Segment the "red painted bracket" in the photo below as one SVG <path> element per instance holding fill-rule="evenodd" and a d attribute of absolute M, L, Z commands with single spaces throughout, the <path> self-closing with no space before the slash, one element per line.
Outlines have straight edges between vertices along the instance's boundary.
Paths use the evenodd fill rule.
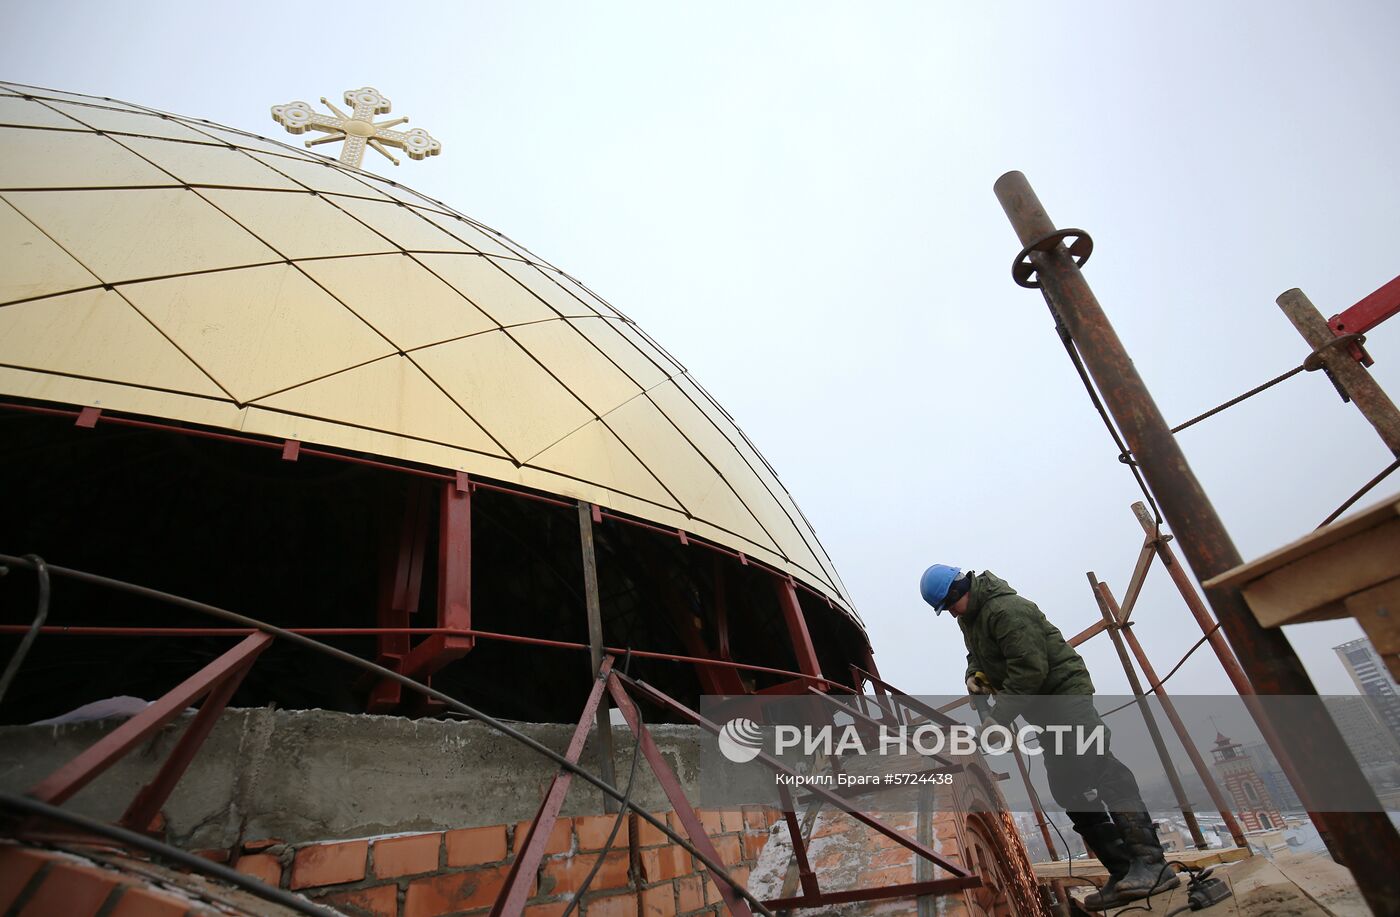
<path fill-rule="evenodd" d="M 1400 275 L 1393 279 L 1343 312 L 1333 316 L 1327 322 L 1336 336 L 1353 333 L 1364 334 L 1384 321 L 1400 313 Z M 1361 344 L 1351 344 L 1348 349 L 1352 357 L 1368 367 L 1374 362 Z"/>
<path fill-rule="evenodd" d="M 94 428 L 98 422 L 102 412 L 100 408 L 89 406 L 81 409 L 75 421 L 75 426 L 79 428 Z"/>
<path fill-rule="evenodd" d="M 490 917 L 522 913 L 554 827 L 573 778 L 573 772 L 561 768 L 552 779 L 516 857 L 507 875 L 505 883 L 490 912 Z M 570 763 L 578 763 L 590 730 L 593 726 L 606 684 L 610 681 L 614 656 L 605 657 L 564 755 Z"/>
<path fill-rule="evenodd" d="M 795 582 L 791 576 L 783 577 L 775 576 L 773 581 L 798 665 L 799 669 L 803 674 L 819 678 L 823 677 L 812 640 L 797 595 Z"/>
<path fill-rule="evenodd" d="M 251 635 L 49 775 L 29 790 L 27 795 L 52 805 L 60 805 L 104 772 L 134 748 L 183 713 L 190 704 L 206 694 L 209 698 L 152 783 L 142 790 L 126 813 L 141 830 L 146 828 L 195 755 L 248 669 L 273 640 L 272 636 L 260 632 Z"/>
<path fill-rule="evenodd" d="M 288 439 L 284 442 L 281 455 L 282 460 L 294 462 L 298 461 L 301 449 L 301 445 L 300 441 Z"/>

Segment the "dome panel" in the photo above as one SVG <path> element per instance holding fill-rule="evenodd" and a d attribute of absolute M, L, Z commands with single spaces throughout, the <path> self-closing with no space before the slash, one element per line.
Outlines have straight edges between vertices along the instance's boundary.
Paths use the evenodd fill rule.
<path fill-rule="evenodd" d="M 27 187 L 0 195 L 0 304 L 0 381 L 2 396 L 81 405 L 311 443 L 472 474 L 595 503 L 729 546 L 801 579 L 849 609 L 840 581 L 808 524 L 770 468 L 730 418 L 656 341 L 584 285 L 480 222 L 393 183 L 310 152 L 218 125 L 55 92 L 52 103 L 0 94 L 0 119 L 49 128 L 0 130 L 14 179 Z M 106 138 L 59 113 L 57 107 L 115 134 Z"/>
<path fill-rule="evenodd" d="M 515 459 L 522 462 L 594 419 L 591 412 L 504 331 L 475 336 L 415 351 L 414 359 L 443 389 Z"/>
<path fill-rule="evenodd" d="M 505 272 L 494 260 L 479 255 L 415 254 L 415 258 L 475 304 L 486 314 L 504 327 L 530 322 L 554 320 L 558 315 Z"/>
<path fill-rule="evenodd" d="M 116 142 L 168 173 L 183 184 L 237 186 L 275 190 L 301 190 L 300 186 L 242 151 L 216 145 L 174 142 L 167 140 L 122 135 Z"/>
<path fill-rule="evenodd" d="M 563 319 L 513 327 L 511 335 L 587 406 L 597 415 L 602 416 L 631 398 L 641 394 L 642 389 L 629 377 L 601 355 L 599 350 L 575 327 Z"/>
<path fill-rule="evenodd" d="M 6 152 L 0 159 L 0 189 L 73 188 L 179 184 L 175 180 L 116 143 L 114 139 L 91 133 L 73 133 L 51 130 L 0 127 L 0 144 Z M 101 170 L 94 170 L 89 164 L 101 163 Z"/>
<path fill-rule="evenodd" d="M 394 355 L 257 400 L 258 406 L 313 418 L 339 421 L 387 433 L 406 436 L 483 453 L 501 455 L 501 449 L 406 356 Z"/>
<path fill-rule="evenodd" d="M 247 403 L 284 389 L 394 353 L 395 347 L 291 265 L 279 264 L 235 271 L 192 275 L 124 286 L 121 292 L 146 316 L 240 403 Z"/>
<path fill-rule="evenodd" d="M 145 114 L 108 108 L 62 102 L 49 102 L 51 107 L 73 119 L 96 130 L 112 133 L 130 134 L 203 143 L 213 142 L 210 138 L 173 119 L 153 114 Z"/>
<path fill-rule="evenodd" d="M 19 95 L 44 100 L 60 100 L 90 105 L 97 105 L 127 111 L 150 111 L 140 106 L 112 99 L 68 92 L 10 82 L 0 82 L 0 90 Z"/>
<path fill-rule="evenodd" d="M 473 250 L 420 215 L 413 209 L 397 203 L 374 201 L 351 197 L 337 197 L 332 199 L 335 205 L 347 211 L 405 250 L 418 251 L 445 251 L 468 252 Z"/>
<path fill-rule="evenodd" d="M 313 260 L 300 263 L 301 269 L 362 318 L 402 351 L 496 329 L 497 324 L 407 254 L 396 254 Z"/>
<path fill-rule="evenodd" d="M 0 199 L 0 263 L 5 267 L 0 273 L 0 304 L 96 285 L 101 282 L 6 202 Z"/>
<path fill-rule="evenodd" d="M 579 478 L 587 482 L 606 482 L 610 491 L 679 512 L 683 511 L 675 499 L 602 421 L 595 420 L 546 449 L 530 461 L 532 466 Z"/>
<path fill-rule="evenodd" d="M 81 124 L 47 107 L 16 96 L 0 95 L 0 124 L 33 127 L 53 128 L 71 130 L 85 128 Z"/>
<path fill-rule="evenodd" d="M 643 389 L 648 389 L 668 379 L 667 373 L 623 335 L 616 327 L 621 320 L 599 317 L 572 318 L 567 320 Z"/>
<path fill-rule="evenodd" d="M 115 292 L 97 289 L 6 306 L 0 310 L 0 363 L 20 368 L 44 370 L 100 380 L 120 382 L 217 398 L 227 395 Z M 141 361 L 130 360 L 131 353 L 141 353 Z"/>
<path fill-rule="evenodd" d="M 5 199 L 102 280 L 111 283 L 202 270 L 213 270 L 280 260 L 276 254 L 194 192 L 181 189 L 136 189 L 119 190 L 7 192 Z"/>
<path fill-rule="evenodd" d="M 329 162 L 314 161 L 287 155 L 273 155 L 259 152 L 243 151 L 249 156 L 309 189 L 332 194 L 367 197 L 379 199 L 379 195 L 369 186 Z"/>
<path fill-rule="evenodd" d="M 265 242 L 286 259 L 292 259 L 398 252 L 397 247 L 335 207 L 326 199 L 312 193 L 292 192 L 269 193 L 239 190 L 205 189 L 200 192 L 234 221 Z"/>
<path fill-rule="evenodd" d="M 414 208 L 416 212 L 472 248 L 483 253 L 514 259 L 520 257 L 517 253 L 469 222 L 454 216 L 442 214 L 429 209 Z"/>
<path fill-rule="evenodd" d="M 712 465 L 647 396 L 643 395 L 624 404 L 604 418 L 608 425 L 618 436 L 679 500 L 688 514 L 705 520 L 781 556 L 781 552 L 753 515 Z"/>
<path fill-rule="evenodd" d="M 597 310 L 579 300 L 550 278 L 547 274 L 530 264 L 512 260 L 500 259 L 497 263 L 503 269 L 548 305 L 560 315 L 565 317 L 594 316 L 598 314 Z"/>

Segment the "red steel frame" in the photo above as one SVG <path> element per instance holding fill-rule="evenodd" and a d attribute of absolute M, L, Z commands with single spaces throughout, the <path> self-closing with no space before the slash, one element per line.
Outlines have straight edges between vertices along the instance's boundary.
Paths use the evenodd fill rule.
<path fill-rule="evenodd" d="M 1400 313 L 1400 275 L 1342 312 L 1328 319 L 1328 327 L 1338 336 L 1354 333 L 1363 334 L 1388 319 Z M 1353 343 L 1348 348 L 1352 357 L 1366 366 L 1373 366 L 1373 360 L 1360 343 Z"/>

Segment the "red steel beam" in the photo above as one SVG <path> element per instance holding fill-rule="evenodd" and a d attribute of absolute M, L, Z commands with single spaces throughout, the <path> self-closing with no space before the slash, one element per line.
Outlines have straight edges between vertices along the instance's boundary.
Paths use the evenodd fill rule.
<path fill-rule="evenodd" d="M 26 795 L 53 805 L 61 805 L 145 739 L 176 718 L 194 701 L 214 690 L 232 675 L 241 673 L 274 639 L 270 635 L 260 632 L 249 636 L 166 694 L 42 780 L 28 791 Z"/>
<path fill-rule="evenodd" d="M 1343 311 L 1327 320 L 1328 327 L 1338 336 L 1352 333 L 1363 334 L 1388 319 L 1400 313 L 1400 275 Z M 1352 344 L 1348 349 L 1353 358 L 1370 367 L 1374 361 L 1360 344 Z"/>
<path fill-rule="evenodd" d="M 492 906 L 490 917 L 522 913 L 548 842 L 573 779 L 573 772 L 561 768 L 553 777 L 508 874 L 502 890 Z M 564 754 L 571 763 L 577 764 L 598 711 L 605 687 L 609 680 L 614 658 L 610 654 L 602 662 L 579 720 Z"/>
<path fill-rule="evenodd" d="M 779 602 L 800 670 L 806 675 L 821 678 L 822 674 L 813 643 L 797 596 L 795 582 L 791 576 L 774 578 L 774 585 L 778 596 Z"/>
<path fill-rule="evenodd" d="M 410 614 L 418 608 L 424 567 L 428 523 L 427 488 L 416 481 L 410 481 L 402 508 L 400 529 L 397 538 L 386 555 L 380 574 L 381 586 L 377 619 L 378 626 L 386 628 L 407 628 L 410 624 Z M 386 632 L 378 635 L 378 663 L 399 672 L 403 672 L 403 663 L 411 649 L 411 635 L 400 632 Z M 366 704 L 367 713 L 383 713 L 392 710 L 402 701 L 402 685 L 390 679 L 381 679 L 373 686 Z"/>
<path fill-rule="evenodd" d="M 715 863 L 721 863 L 722 859 L 686 796 L 676 776 L 665 760 L 615 672 L 606 682 L 615 705 L 620 711 L 640 746 L 643 754 L 695 847 Z M 717 875 L 707 868 L 708 876 L 714 882 L 730 914 L 740 917 L 753 917 L 748 903 L 737 895 L 728 876 Z"/>
<path fill-rule="evenodd" d="M 254 663 L 260 649 L 239 668 L 232 671 L 215 686 L 206 697 L 194 719 L 186 729 L 154 779 L 138 791 L 118 824 L 143 833 L 150 832 L 163 806 L 204 743 Z M 264 646 L 273 639 L 269 635 Z"/>
<path fill-rule="evenodd" d="M 438 632 L 412 649 L 403 663 L 405 673 L 417 679 L 427 677 L 469 652 L 474 644 L 474 638 L 463 635 L 471 631 L 471 497 L 472 483 L 460 472 L 455 480 L 442 485 L 439 521 L 438 592 Z"/>
<path fill-rule="evenodd" d="M 934 851 L 863 812 L 855 809 L 838 795 L 815 785 L 804 787 L 809 794 L 815 796 L 847 813 L 854 819 L 944 869 L 955 877 L 967 877 L 971 874 L 962 867 L 948 861 Z M 614 673 L 614 681 L 620 680 L 640 691 L 656 703 L 667 708 L 689 720 L 714 735 L 719 735 L 722 727 L 651 685 L 637 681 L 622 673 Z M 791 777 L 797 777 L 796 771 L 764 752 L 760 752 L 755 758 L 770 769 Z"/>

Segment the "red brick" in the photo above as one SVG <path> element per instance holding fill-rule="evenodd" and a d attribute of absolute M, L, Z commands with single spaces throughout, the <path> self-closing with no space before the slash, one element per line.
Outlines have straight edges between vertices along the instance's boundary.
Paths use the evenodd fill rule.
<path fill-rule="evenodd" d="M 697 812 L 700 818 L 703 827 L 706 833 L 712 837 L 719 834 L 723 833 L 725 829 L 723 817 L 720 811 L 704 809 Z"/>
<path fill-rule="evenodd" d="M 915 862 L 915 854 L 906 848 L 900 847 L 890 849 L 880 850 L 869 858 L 869 869 L 881 869 L 893 866 L 902 866 Z"/>
<path fill-rule="evenodd" d="M 706 903 L 711 904 L 722 900 L 714 880 L 707 875 L 704 877 L 704 891 Z"/>
<path fill-rule="evenodd" d="M 183 917 L 189 909 L 189 902 L 161 894 L 151 889 L 141 888 L 128 888 L 108 917 Z"/>
<path fill-rule="evenodd" d="M 505 865 L 465 872 L 448 874 L 415 880 L 409 885 L 404 905 L 403 917 L 428 917 L 491 905 L 504 885 L 509 870 Z"/>
<path fill-rule="evenodd" d="M 602 849 L 612 830 L 616 819 L 614 815 L 580 817 L 574 819 L 574 829 L 577 836 L 580 851 L 596 851 Z M 612 849 L 626 849 L 629 844 L 629 836 L 628 819 L 624 816 L 611 845 Z M 659 834 L 653 827 L 652 832 Z"/>
<path fill-rule="evenodd" d="M 286 843 L 282 840 L 277 838 L 263 838 L 261 839 L 244 841 L 242 848 L 245 853 L 254 853 L 262 851 L 270 847 Z"/>
<path fill-rule="evenodd" d="M 874 887 L 912 883 L 916 872 L 913 862 L 906 865 L 861 872 L 860 885 L 868 887 Z"/>
<path fill-rule="evenodd" d="M 641 864 L 643 877 L 647 883 L 652 883 L 670 880 L 693 871 L 690 854 L 683 848 L 675 845 L 651 849 L 641 851 Z"/>
<path fill-rule="evenodd" d="M 0 914 L 5 913 L 44 863 L 54 860 L 52 856 L 12 845 L 0 845 Z"/>
<path fill-rule="evenodd" d="M 749 833 L 743 836 L 743 859 L 746 861 L 756 861 L 769 838 L 766 833 L 761 834 Z"/>
<path fill-rule="evenodd" d="M 584 917 L 637 917 L 637 905 L 635 893 L 625 893 L 592 900 L 586 903 L 584 909 Z"/>
<path fill-rule="evenodd" d="M 646 821 L 638 818 L 638 846 L 642 847 L 655 846 L 671 843 L 671 839 L 658 829 Z M 651 813 L 663 823 L 667 823 L 667 813 L 663 812 Z"/>
<path fill-rule="evenodd" d="M 721 815 L 725 832 L 739 832 L 743 830 L 744 826 L 743 814 L 741 809 L 737 808 L 728 808 L 721 811 Z"/>
<path fill-rule="evenodd" d="M 43 879 L 38 889 L 20 912 L 20 917 L 52 917 L 59 914 L 65 917 L 91 917 L 101 907 L 118 884 L 114 878 L 97 870 L 68 863 L 56 863 Z"/>
<path fill-rule="evenodd" d="M 646 917 L 674 917 L 677 912 L 674 885 L 668 883 L 644 890 L 642 900 L 642 914 Z"/>
<path fill-rule="evenodd" d="M 331 905 L 353 917 L 397 917 L 397 908 L 398 888 L 394 883 L 375 887 L 327 895 L 316 900 Z"/>
<path fill-rule="evenodd" d="M 388 838 L 376 841 L 373 846 L 374 871 L 376 876 L 388 878 L 436 871 L 439 866 L 439 852 L 443 835 L 435 833 Z"/>
<path fill-rule="evenodd" d="M 734 835 L 724 835 L 714 840 L 715 846 L 719 854 L 721 862 L 727 866 L 733 866 L 739 863 L 743 858 L 742 849 L 738 837 Z"/>
<path fill-rule="evenodd" d="M 679 913 L 683 913 L 701 908 L 705 903 L 701 876 L 692 875 L 679 878 L 676 883 L 678 892 L 679 908 Z"/>
<path fill-rule="evenodd" d="M 592 870 L 598 855 L 581 855 L 562 857 L 546 861 L 542 873 L 541 888 L 547 894 L 555 895 L 576 893 L 583 878 Z M 603 890 L 625 888 L 629 882 L 628 872 L 629 858 L 627 851 L 614 851 L 605 855 L 601 866 L 590 884 L 590 890 Z"/>
<path fill-rule="evenodd" d="M 251 854 L 240 857 L 235 867 L 236 870 L 254 877 L 275 888 L 280 887 L 282 871 L 282 864 L 278 858 L 267 854 Z"/>
<path fill-rule="evenodd" d="M 766 833 L 770 823 L 764 807 L 754 806 L 744 806 L 743 815 L 745 828 L 752 831 L 761 831 Z"/>
<path fill-rule="evenodd" d="M 322 844 L 304 847 L 296 852 L 292 868 L 290 885 L 292 889 L 332 885 L 365 879 L 368 841 L 358 840 L 349 842 Z"/>
<path fill-rule="evenodd" d="M 231 858 L 229 849 L 204 849 L 193 851 L 196 855 L 216 863 L 225 864 L 229 862 Z"/>
<path fill-rule="evenodd" d="M 559 818 L 555 823 L 545 848 L 545 854 L 550 855 L 568 852 L 572 849 L 571 818 Z M 514 838 L 514 852 L 519 853 L 523 847 L 531 822 L 517 822 Z"/>
<path fill-rule="evenodd" d="M 446 832 L 447 866 L 471 866 L 488 863 L 500 862 L 506 858 L 507 853 L 505 825 L 462 829 Z"/>

